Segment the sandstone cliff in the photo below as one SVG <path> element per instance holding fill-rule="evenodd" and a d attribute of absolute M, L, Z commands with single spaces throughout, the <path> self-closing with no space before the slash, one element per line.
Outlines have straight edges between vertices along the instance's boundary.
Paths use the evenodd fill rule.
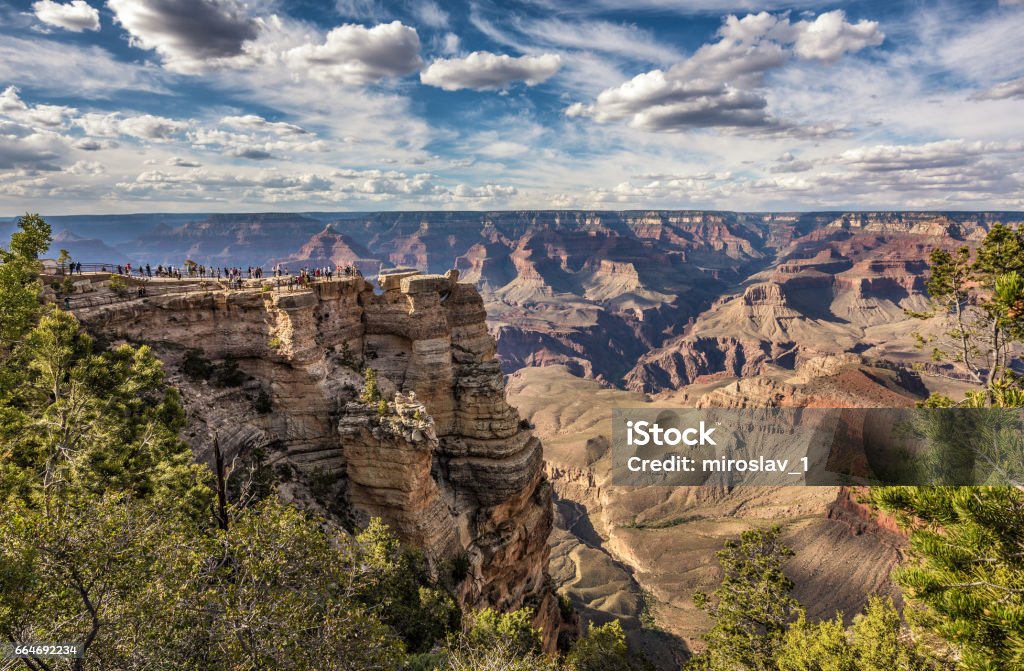
<path fill-rule="evenodd" d="M 504 398 L 504 383 L 481 297 L 471 285 L 457 282 L 458 275 L 421 275 L 415 272 L 380 277 L 381 293 L 360 277 L 321 282 L 303 290 L 274 289 L 255 281 L 243 290 L 228 291 L 211 282 L 184 292 L 105 304 L 100 299 L 80 301 L 75 311 L 85 326 L 105 338 L 151 343 L 173 372 L 180 368 L 188 348 L 198 348 L 209 361 L 234 360 L 247 379 L 240 390 L 219 391 L 174 372 L 175 381 L 188 388 L 189 439 L 204 459 L 215 435 L 230 463 L 264 452 L 277 473 L 290 474 L 281 490 L 300 504 L 321 507 L 341 522 L 364 522 L 373 515 L 383 518 L 404 540 L 423 549 L 439 568 L 447 562 L 469 563 L 457 595 L 470 608 L 490 606 L 505 610 L 531 606 L 550 646 L 554 644 L 559 612 L 548 573 L 548 538 L 552 525 L 551 488 L 544 473 L 541 444 Z M 386 405 L 365 404 L 358 397 L 364 367 L 375 369 Z M 246 395 L 263 394 L 272 411 L 261 413 L 245 402 Z"/>

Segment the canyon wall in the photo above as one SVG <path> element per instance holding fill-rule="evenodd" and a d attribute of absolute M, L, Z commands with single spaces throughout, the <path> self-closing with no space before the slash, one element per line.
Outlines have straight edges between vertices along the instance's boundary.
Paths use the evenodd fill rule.
<path fill-rule="evenodd" d="M 559 611 L 548 572 L 548 538 L 552 525 L 551 488 L 544 473 L 541 443 L 505 400 L 503 379 L 481 297 L 472 285 L 457 282 L 458 272 L 442 276 L 408 273 L 380 277 L 381 292 L 359 276 L 325 281 L 303 290 L 275 289 L 253 281 L 246 289 L 229 291 L 212 282 L 199 283 L 180 293 L 109 302 L 99 295 L 76 302 L 75 312 L 86 328 L 107 340 L 121 339 L 151 344 L 183 390 L 190 421 L 186 437 L 205 460 L 215 437 L 230 463 L 264 453 L 277 474 L 283 474 L 281 492 L 298 503 L 321 509 L 340 523 L 360 525 L 375 515 L 389 524 L 404 541 L 421 548 L 437 567 L 468 565 L 458 585 L 458 597 L 467 608 L 495 607 L 502 610 L 532 606 L 549 647 L 555 642 Z M 198 350 L 206 361 L 234 361 L 245 378 L 239 389 L 220 389 L 182 374 L 188 359 L 196 360 Z M 376 371 L 383 402 L 360 400 L 364 367 Z M 262 398 L 263 411 L 246 401 Z"/>

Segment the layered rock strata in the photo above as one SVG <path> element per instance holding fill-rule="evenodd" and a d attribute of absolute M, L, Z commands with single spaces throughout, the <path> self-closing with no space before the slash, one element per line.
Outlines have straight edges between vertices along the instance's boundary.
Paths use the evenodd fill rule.
<path fill-rule="evenodd" d="M 348 516 L 358 522 L 380 516 L 406 541 L 419 547 L 440 567 L 449 562 L 468 564 L 467 574 L 458 586 L 458 596 L 468 608 L 495 607 L 505 611 L 531 605 L 550 645 L 554 644 L 559 612 L 548 573 L 548 538 L 552 525 L 551 490 L 544 473 L 541 444 L 504 397 L 504 383 L 480 294 L 470 285 L 457 282 L 458 274 L 424 275 L 415 272 L 380 277 L 381 292 L 360 277 L 325 281 L 303 290 L 281 290 L 255 282 L 243 290 L 210 288 L 76 309 L 84 326 L 106 338 L 151 343 L 173 372 L 179 368 L 188 349 L 196 348 L 211 362 L 233 359 L 248 378 L 245 387 L 269 396 L 271 411 L 262 414 L 215 403 L 189 405 L 192 442 L 203 459 L 214 434 L 229 459 L 250 455 L 258 449 L 268 452 L 275 467 L 336 491 Z M 364 403 L 360 399 L 364 367 L 375 370 L 383 402 Z M 293 485 L 289 489 L 299 501 L 309 497 Z"/>

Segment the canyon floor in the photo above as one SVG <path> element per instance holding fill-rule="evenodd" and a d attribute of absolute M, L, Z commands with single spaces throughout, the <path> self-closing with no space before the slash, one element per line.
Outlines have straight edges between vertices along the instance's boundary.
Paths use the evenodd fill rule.
<path fill-rule="evenodd" d="M 556 523 L 552 538 L 551 574 L 585 619 L 601 622 L 616 616 L 625 624 L 632 644 L 650 657 L 659 668 L 672 668 L 701 646 L 701 637 L 711 622 L 693 603 L 693 591 L 712 591 L 721 577 L 715 557 L 725 542 L 748 528 L 777 525 L 783 529 L 785 543 L 797 553 L 785 569 L 796 585 L 795 596 L 814 619 L 832 617 L 838 610 L 848 619 L 860 611 L 871 594 L 901 598 L 887 576 L 900 559 L 903 540 L 890 524 L 874 519 L 851 492 L 838 487 L 738 487 L 729 492 L 706 487 L 623 487 L 610 484 L 609 440 L 613 407 L 723 405 L 766 402 L 781 388 L 789 401 L 868 406 L 880 400 L 895 404 L 910 404 L 916 395 L 902 387 L 894 372 L 857 363 L 855 357 L 839 358 L 809 364 L 802 372 L 780 370 L 744 380 L 725 379 L 694 385 L 656 399 L 578 377 L 563 366 L 521 369 L 508 378 L 508 399 L 531 422 L 544 445 L 547 468 L 556 496 Z"/>

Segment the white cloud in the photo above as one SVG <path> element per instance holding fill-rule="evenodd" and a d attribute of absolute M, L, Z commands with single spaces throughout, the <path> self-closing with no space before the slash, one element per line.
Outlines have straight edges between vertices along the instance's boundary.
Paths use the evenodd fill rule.
<path fill-rule="evenodd" d="M 641 74 L 622 84 L 602 91 L 592 104 L 574 103 L 565 112 L 571 117 L 590 117 L 600 122 L 628 119 L 631 127 L 649 131 L 681 131 L 693 128 L 721 127 L 794 131 L 792 125 L 782 122 L 769 113 L 767 98 L 762 90 L 766 73 L 783 65 L 792 57 L 829 63 L 843 55 L 880 43 L 884 37 L 876 22 L 862 21 L 850 25 L 841 9 L 820 15 L 813 21 L 791 22 L 788 16 L 779 16 L 764 12 L 739 17 L 727 16 L 718 34 L 720 40 L 702 46 L 689 58 L 666 70 L 658 69 Z"/>
<path fill-rule="evenodd" d="M 422 64 L 419 54 L 421 44 L 416 30 L 397 21 L 368 28 L 360 25 L 348 24 L 335 28 L 328 33 L 323 44 L 307 44 L 288 50 L 284 55 L 284 59 L 292 68 L 302 71 L 315 78 L 349 84 L 367 84 L 386 77 L 397 77 L 409 74 L 419 69 Z"/>
<path fill-rule="evenodd" d="M 97 161 L 87 161 L 81 160 L 74 163 L 67 171 L 74 175 L 86 175 L 91 176 L 102 175 L 106 173 L 106 169 L 104 165 Z"/>
<path fill-rule="evenodd" d="M 0 81 L 25 86 L 62 95 L 76 95 L 104 99 L 122 90 L 167 92 L 158 69 L 119 60 L 107 51 L 98 47 L 80 47 L 73 44 L 43 38 L 29 39 L 0 34 Z"/>
<path fill-rule="evenodd" d="M 9 85 L 0 95 L 0 113 L 14 119 L 33 124 L 51 128 L 63 126 L 69 116 L 75 114 L 77 110 L 66 106 L 39 104 L 30 106 L 21 99 L 17 88 Z"/>
<path fill-rule="evenodd" d="M 190 125 L 188 122 L 147 114 L 126 117 L 117 112 L 105 114 L 87 113 L 75 119 L 75 123 L 91 136 L 109 137 L 124 136 L 145 140 L 166 141 L 178 136 L 188 129 Z"/>
<path fill-rule="evenodd" d="M 444 35 L 441 44 L 441 52 L 447 55 L 453 55 L 459 51 L 461 45 L 461 41 L 457 34 L 449 32 Z"/>
<path fill-rule="evenodd" d="M 855 24 L 847 23 L 845 14 L 841 9 L 820 14 L 813 22 L 803 21 L 794 24 L 796 35 L 794 50 L 801 58 L 826 62 L 834 62 L 847 53 L 855 53 L 868 47 L 880 45 L 886 37 L 879 27 L 879 22 L 862 20 Z"/>
<path fill-rule="evenodd" d="M 166 162 L 166 164 L 173 167 L 196 168 L 202 167 L 202 164 L 197 162 L 186 159 L 178 156 L 170 157 Z"/>
<path fill-rule="evenodd" d="M 494 184 L 486 184 L 479 186 L 471 186 L 464 184 L 458 184 L 452 192 L 457 198 L 470 199 L 483 199 L 506 198 L 518 194 L 518 189 L 513 186 Z"/>
<path fill-rule="evenodd" d="M 1024 98 L 1024 77 L 1019 78 L 997 84 L 986 90 L 975 94 L 971 97 L 976 100 L 993 100 L 1020 99 Z"/>
<path fill-rule="evenodd" d="M 423 24 L 433 28 L 442 29 L 448 27 L 450 18 L 448 12 L 441 8 L 437 3 L 432 0 L 421 0 L 412 6 L 412 13 Z"/>
<path fill-rule="evenodd" d="M 659 41 L 653 33 L 630 24 L 623 24 L 600 20 L 581 20 L 571 21 L 555 18 L 538 20 L 516 20 L 512 25 L 533 44 L 592 52 L 599 52 L 657 63 L 668 63 L 680 60 L 682 56 L 672 45 Z"/>
<path fill-rule="evenodd" d="M 954 139 L 916 145 L 881 145 L 852 149 L 842 153 L 837 160 L 841 163 L 854 166 L 864 171 L 875 172 L 914 170 L 922 170 L 963 166 L 975 163 L 982 157 L 1005 153 L 1019 153 L 1024 151 L 1024 143 L 1018 142 L 1005 143 L 989 142 L 968 142 L 962 139 Z"/>
<path fill-rule="evenodd" d="M 219 122 L 230 127 L 269 133 L 286 136 L 293 135 L 307 135 L 311 132 L 296 125 L 283 122 L 273 122 L 254 114 L 235 116 L 224 116 Z"/>
<path fill-rule="evenodd" d="M 205 69 L 219 60 L 241 55 L 245 44 L 258 36 L 259 23 L 247 15 L 245 6 L 233 0 L 108 0 L 108 6 L 114 11 L 116 19 L 130 34 L 133 46 L 158 52 L 167 68 L 177 72 L 192 73 Z"/>
<path fill-rule="evenodd" d="M 530 87 L 546 80 L 556 73 L 561 65 L 561 57 L 554 54 L 544 54 L 537 56 L 514 57 L 478 51 L 462 58 L 440 59 L 434 61 L 420 76 L 422 83 L 451 91 L 463 89 L 486 90 L 502 89 L 514 82 L 521 81 Z"/>
<path fill-rule="evenodd" d="M 33 3 L 32 8 L 37 18 L 46 24 L 60 27 L 73 32 L 80 32 L 84 30 L 96 31 L 100 29 L 99 11 L 93 7 L 83 0 L 74 0 L 67 4 L 62 4 L 53 0 L 39 0 Z"/>

